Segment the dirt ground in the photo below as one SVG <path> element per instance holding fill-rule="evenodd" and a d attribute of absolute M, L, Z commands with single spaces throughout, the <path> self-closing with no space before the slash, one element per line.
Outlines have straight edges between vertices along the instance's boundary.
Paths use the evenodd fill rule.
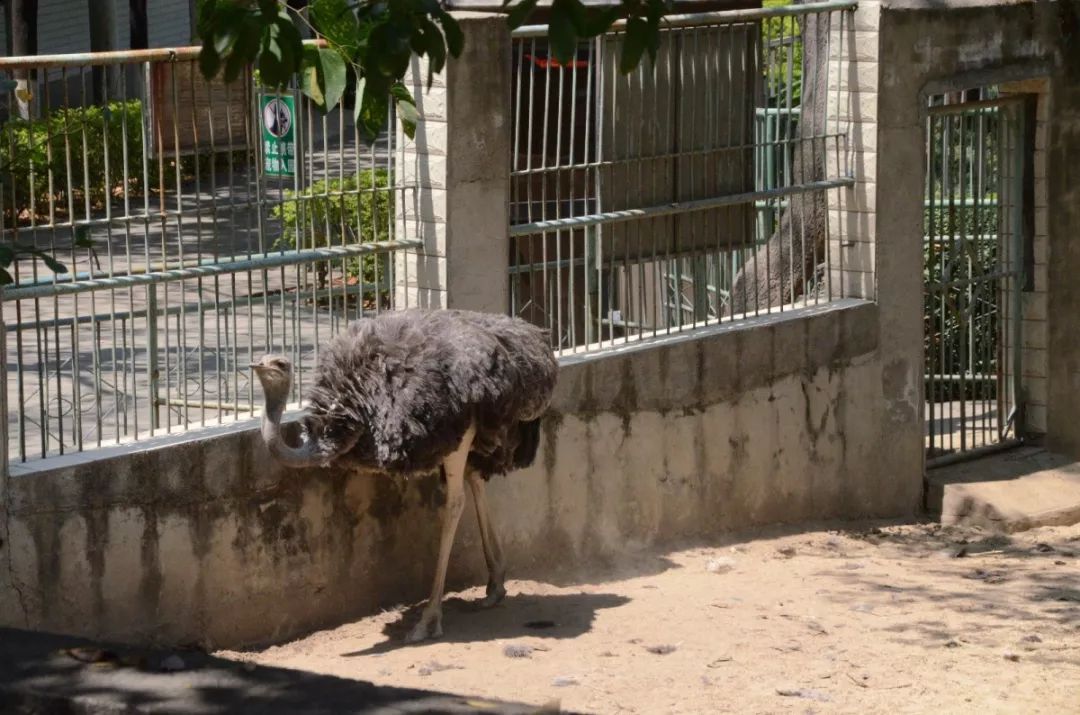
<path fill-rule="evenodd" d="M 913 524 L 744 535 L 715 546 L 641 555 L 632 566 L 570 586 L 511 580 L 506 602 L 486 612 L 471 606 L 483 593 L 479 588 L 450 595 L 444 610 L 444 638 L 411 647 L 400 643 L 408 625 L 420 615 L 417 607 L 388 612 L 261 651 L 218 655 L 350 678 L 547 705 L 559 704 L 564 711 L 596 713 L 972 713 L 1080 713 L 1080 527 L 1045 528 L 1010 536 L 994 536 L 978 530 Z"/>

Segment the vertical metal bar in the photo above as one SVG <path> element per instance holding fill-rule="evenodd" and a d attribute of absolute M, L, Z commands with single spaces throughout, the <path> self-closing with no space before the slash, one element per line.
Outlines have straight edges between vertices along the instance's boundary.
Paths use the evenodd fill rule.
<path fill-rule="evenodd" d="M 968 375 L 971 363 L 969 356 L 971 349 L 969 312 L 971 308 L 972 287 L 977 277 L 976 273 L 977 267 L 973 265 L 970 246 L 968 244 L 968 222 L 961 218 L 960 225 L 959 245 L 963 248 L 962 263 L 967 269 L 968 283 L 960 288 L 959 294 L 961 298 L 958 306 L 960 345 L 960 362 L 958 374 L 960 378 L 960 441 L 961 449 L 967 449 L 974 446 L 968 424 Z M 962 205 L 967 203 L 967 184 L 964 168 L 968 160 L 966 112 L 961 112 L 956 115 L 957 129 L 957 141 L 959 148 L 957 155 L 957 178 L 956 185 L 960 188 L 961 217 L 967 217 L 967 207 Z"/>
<path fill-rule="evenodd" d="M 562 148 L 565 101 L 564 93 L 566 69 L 560 65 L 558 72 L 558 82 L 556 106 L 556 132 L 553 169 L 554 179 L 554 217 L 561 217 L 562 193 Z M 561 247 L 563 235 L 563 231 L 555 231 L 555 259 L 556 263 L 555 274 L 555 324 L 560 352 L 564 347 L 565 335 L 563 308 L 564 297 L 562 276 L 563 272 L 562 253 Z M 554 61 L 549 57 L 549 72 Z"/>
<path fill-rule="evenodd" d="M 150 409 L 151 435 L 161 428 L 159 380 L 159 362 L 157 336 L 157 322 L 158 312 L 156 285 L 148 285 L 146 291 L 147 305 L 146 324 L 148 345 L 147 350 L 147 371 L 149 379 L 148 405 Z M 161 159 L 161 139 L 160 118 L 156 120 L 157 130 L 154 137 L 148 136 L 148 128 L 144 122 L 141 138 L 143 180 L 142 187 L 143 195 L 144 257 L 144 269 L 150 271 L 150 154 L 151 142 L 157 141 L 157 148 L 159 185 L 163 184 L 161 177 L 164 163 Z M 151 65 L 148 61 L 142 67 L 143 91 L 140 95 L 144 98 L 141 110 L 144 116 L 148 110 L 145 103 L 151 96 Z"/>
<path fill-rule="evenodd" d="M 1022 105 L 1014 104 L 1008 110 L 1016 115 L 1011 118 L 1012 132 L 1013 189 L 1011 239 L 1010 245 L 1013 253 L 1012 268 L 1012 283 L 1014 326 L 1012 333 L 1013 352 L 1014 437 L 1020 439 L 1025 438 L 1025 400 L 1022 375 L 1023 323 L 1022 316 L 1022 290 L 1025 273 L 1023 242 L 1023 212 L 1020 203 L 1024 197 L 1023 183 L 1032 178 L 1024 176 L 1025 142 L 1027 134 L 1023 122 L 1026 116 Z"/>
<path fill-rule="evenodd" d="M 524 39 L 515 39 L 511 41 L 516 48 L 516 68 L 512 68 L 514 85 L 513 133 L 511 157 L 511 168 L 510 203 L 511 211 L 510 222 L 514 223 L 514 211 L 521 201 L 520 183 L 522 178 L 519 174 L 521 166 L 521 127 L 523 122 L 522 107 L 522 86 L 525 80 L 524 69 Z M 510 315 L 520 316 L 519 298 L 518 293 L 521 289 L 522 284 L 520 271 L 520 238 L 508 236 L 511 268 L 510 285 Z M 525 177 L 526 182 L 532 177 Z"/>
<path fill-rule="evenodd" d="M 209 146 L 210 214 L 212 219 L 211 238 L 211 250 L 215 263 L 220 259 L 219 251 L 220 239 L 218 235 L 219 209 L 217 202 L 218 185 L 217 174 L 218 149 L 214 124 L 213 99 L 211 85 L 206 82 L 206 95 L 207 105 L 206 112 Z M 216 397 L 218 404 L 216 411 L 217 423 L 222 424 L 226 400 L 223 385 L 223 375 L 227 367 L 222 358 L 222 350 L 221 346 L 222 334 L 221 320 L 222 316 L 220 276 L 215 275 L 212 280 L 213 286 L 214 306 L 213 310 L 215 334 L 214 339 L 214 369 L 216 381 Z M 205 425 L 205 405 L 207 398 L 204 373 L 202 373 L 204 360 L 200 359 L 201 398 L 204 404 L 201 424 Z M 200 332 L 203 328 L 203 315 L 200 313 Z M 230 190 L 229 195 L 229 204 L 234 203 Z M 196 91 L 192 85 L 192 97 Z M 199 345 L 206 345 L 202 339 Z M 200 290 L 200 306 L 202 302 Z"/>
<path fill-rule="evenodd" d="M 542 170 L 539 174 L 541 181 L 540 191 L 541 195 L 540 208 L 541 220 L 549 219 L 547 206 L 548 182 L 548 131 L 550 123 L 551 73 L 551 54 L 549 45 L 547 49 L 547 60 L 544 66 L 544 92 L 540 165 Z M 545 323 L 551 331 L 553 343 L 552 347 L 557 350 L 561 349 L 561 337 L 558 330 L 559 326 L 553 323 L 552 316 L 551 296 L 549 284 L 547 249 L 549 233 L 545 231 L 540 234 L 541 242 L 541 259 L 542 281 L 544 301 Z"/>
<path fill-rule="evenodd" d="M 3 386 L 0 390 L 0 411 L 4 420 L 3 427 L 0 431 L 0 473 L 0 505 L 4 509 L 0 520 L 8 519 L 9 491 L 8 481 L 10 473 L 10 414 L 8 401 L 9 393 L 9 378 L 6 367 L 8 357 L 7 346 L 7 329 L 2 318 L 4 305 L 3 288 L 0 285 L 0 353 L 5 361 L 5 367 L 0 372 L 4 380 Z M 0 205 L 0 216 L 2 216 L 2 205 Z M 19 407 L 20 418 L 23 410 Z"/>
<path fill-rule="evenodd" d="M 595 160 L 598 164 L 604 160 L 604 144 L 603 140 L 605 111 L 604 92 L 604 79 L 605 35 L 600 35 L 592 44 L 593 50 L 591 58 L 595 66 L 590 68 L 590 83 L 595 75 L 595 106 L 594 123 L 589 123 L 589 131 L 595 134 Z M 597 226 L 594 231 L 592 244 L 594 248 L 593 263 L 587 263 L 587 270 L 592 271 L 595 265 L 595 278 L 597 293 L 596 327 L 598 348 L 603 348 L 603 332 L 605 311 L 604 270 L 604 259 L 603 240 L 605 232 L 603 226 Z M 594 168 L 591 187 L 594 205 L 593 211 L 602 211 L 603 197 L 601 191 L 602 171 L 598 168 Z"/>
<path fill-rule="evenodd" d="M 936 118 L 928 113 L 926 122 L 927 132 L 926 140 L 925 197 L 924 205 L 928 205 L 928 209 L 924 208 L 924 243 L 926 270 L 923 302 L 926 322 L 924 366 L 927 382 L 924 398 L 927 410 L 929 450 L 932 457 L 937 455 L 937 426 L 935 420 L 935 410 L 937 391 L 936 380 L 935 347 L 937 331 L 934 313 L 934 304 L 936 296 L 935 284 L 939 282 L 935 249 L 936 206 L 935 201 L 936 186 L 935 181 L 936 160 L 935 149 L 935 124 Z M 928 210 L 929 219 L 925 217 Z"/>
<path fill-rule="evenodd" d="M 187 73 L 190 105 L 190 119 L 192 130 L 192 161 L 194 169 L 196 260 L 203 259 L 202 218 L 202 207 L 203 199 L 201 181 L 201 170 L 202 158 L 196 110 L 196 100 L 194 63 L 189 63 L 190 69 Z M 197 344 L 193 350 L 197 363 L 199 386 L 196 397 L 200 410 L 199 425 L 206 426 L 206 405 L 207 401 L 205 367 L 205 319 L 203 307 L 203 279 L 199 276 L 196 280 L 196 295 L 197 299 L 196 317 L 198 321 Z M 182 305 L 186 303 L 186 292 L 181 281 L 181 295 Z M 208 157 L 208 162 L 212 168 L 216 156 L 212 152 Z M 187 386 L 185 382 L 183 394 L 187 395 Z M 178 207 L 179 203 L 180 188 L 178 185 Z M 212 215 L 216 227 L 216 216 Z"/>
<path fill-rule="evenodd" d="M 577 115 L 578 61 L 580 43 L 576 49 L 571 68 L 571 77 L 568 154 L 569 187 L 568 216 L 578 215 L 575 207 L 577 168 L 575 164 L 575 132 Z M 574 278 L 577 270 L 574 250 L 576 239 L 583 232 L 571 230 L 568 233 L 568 251 L 569 255 L 567 313 L 569 317 L 569 350 L 576 353 L 578 343 L 576 328 L 578 320 L 578 304 Z M 587 161 L 587 157 L 582 157 L 581 161 Z"/>

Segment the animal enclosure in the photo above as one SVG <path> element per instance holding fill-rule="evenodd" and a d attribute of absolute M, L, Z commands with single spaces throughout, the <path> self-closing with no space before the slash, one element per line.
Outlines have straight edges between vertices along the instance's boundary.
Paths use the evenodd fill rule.
<path fill-rule="evenodd" d="M 839 93 L 826 79 L 845 66 L 852 3 L 819 4 L 670 18 L 655 65 L 645 63 L 626 76 L 616 68 L 625 35 L 617 30 L 580 46 L 576 58 L 564 67 L 549 56 L 545 27 L 524 27 L 513 32 L 512 138 L 510 256 L 511 312 L 552 330 L 554 348 L 568 353 L 593 351 L 625 341 L 844 297 L 843 282 L 832 280 L 842 258 L 832 253 L 828 224 L 817 231 L 780 222 L 794 202 L 801 209 L 852 183 L 846 161 L 847 125 L 839 120 Z M 784 287 L 768 300 L 758 299 L 759 285 L 777 281 Z M 742 269 L 758 253 L 770 269 L 760 275 Z M 773 268 L 770 252 L 782 260 Z"/>
<path fill-rule="evenodd" d="M 394 168 L 395 134 L 384 130 L 376 143 L 364 144 L 354 125 L 352 107 L 342 106 L 322 117 L 297 90 L 284 92 L 295 104 L 296 172 L 292 177 L 266 174 L 258 97 L 266 92 L 248 77 L 231 85 L 204 81 L 196 65 L 199 47 L 112 54 L 0 58 L 0 74 L 29 73 L 34 104 L 31 120 L 18 119 L 15 96 L 7 94 L 7 119 L 0 128 L 0 241 L 41 250 L 70 269 L 56 275 L 39 262 L 15 263 L 14 282 L 3 291 L 3 314 L 9 354 L 6 386 L 9 459 L 22 462 L 248 418 L 255 406 L 255 387 L 246 365 L 265 351 L 288 353 L 296 367 L 294 401 L 303 393 L 319 344 L 353 318 L 394 308 L 394 253 L 418 245 L 395 231 L 395 217 L 413 193 Z M 125 81 L 95 83 L 106 72 Z"/>

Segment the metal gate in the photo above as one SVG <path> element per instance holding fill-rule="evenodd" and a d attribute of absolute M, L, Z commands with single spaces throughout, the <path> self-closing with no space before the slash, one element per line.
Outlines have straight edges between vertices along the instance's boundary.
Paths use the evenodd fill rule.
<path fill-rule="evenodd" d="M 1018 443 L 1023 434 L 1023 404 L 1021 384 L 1021 291 L 1025 289 L 1025 103 L 1022 97 L 999 97 L 991 90 L 980 90 L 973 100 L 964 93 L 931 97 L 928 118 L 924 240 L 925 409 L 927 464 L 932 467 Z"/>

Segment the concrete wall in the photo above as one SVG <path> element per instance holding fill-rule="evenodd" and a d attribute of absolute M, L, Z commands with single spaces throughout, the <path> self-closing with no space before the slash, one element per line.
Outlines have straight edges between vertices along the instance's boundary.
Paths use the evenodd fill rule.
<path fill-rule="evenodd" d="M 1025 296 L 1025 387 L 1031 405 L 1028 428 L 1046 432 L 1050 446 L 1080 458 L 1080 337 L 1074 327 L 1080 312 L 1080 250 L 1075 227 L 1080 226 L 1080 188 L 1076 157 L 1080 155 L 1080 59 L 1075 28 L 1070 39 L 1065 35 L 1080 22 L 1076 3 L 921 2 L 908 0 L 881 3 L 879 51 L 882 61 L 878 105 L 876 210 L 878 297 L 883 317 L 882 352 L 889 355 L 906 344 L 922 345 L 921 247 L 926 98 L 929 94 L 996 84 L 1009 91 L 1024 90 L 1038 94 L 1035 174 L 1035 292 Z"/>
<path fill-rule="evenodd" d="M 879 310 L 870 302 L 848 301 L 828 307 L 709 329 L 653 345 L 564 363 L 552 412 L 545 420 L 540 455 L 534 467 L 492 481 L 489 497 L 514 576 L 572 577 L 636 548 L 709 537 L 734 528 L 822 518 L 896 515 L 914 512 L 919 491 L 919 473 L 882 461 L 882 446 L 891 440 L 878 351 Z M 0 624 L 138 642 L 199 643 L 220 647 L 278 640 L 427 594 L 437 540 L 441 487 L 433 477 L 404 483 L 328 470 L 288 471 L 272 462 L 253 424 L 184 439 L 55 460 L 11 475 L 9 517 L 0 554 Z M 485 576 L 474 517 L 466 513 L 452 560 L 451 586 L 480 583 Z"/>

